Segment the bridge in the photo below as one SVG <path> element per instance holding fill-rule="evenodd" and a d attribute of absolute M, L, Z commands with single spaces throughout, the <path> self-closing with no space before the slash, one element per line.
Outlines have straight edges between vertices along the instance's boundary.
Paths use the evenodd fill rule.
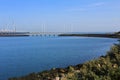
<path fill-rule="evenodd" d="M 48 37 L 53 36 L 57 36 L 61 34 L 63 34 L 63 32 L 29 32 L 29 36 L 39 36 L 43 37 L 47 36 L 45 37 L 50 36 Z"/>

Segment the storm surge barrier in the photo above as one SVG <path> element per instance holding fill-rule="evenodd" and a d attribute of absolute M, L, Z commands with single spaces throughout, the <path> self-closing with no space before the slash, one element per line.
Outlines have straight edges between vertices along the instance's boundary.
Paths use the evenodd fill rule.
<path fill-rule="evenodd" d="M 60 32 L 31 32 L 30 31 L 29 36 L 35 36 L 48 37 L 53 36 L 57 36 L 64 33 Z"/>

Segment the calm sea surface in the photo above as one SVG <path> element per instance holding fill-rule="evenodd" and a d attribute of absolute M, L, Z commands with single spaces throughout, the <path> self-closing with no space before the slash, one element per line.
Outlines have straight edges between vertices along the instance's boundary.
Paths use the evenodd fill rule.
<path fill-rule="evenodd" d="M 44 70 L 48 70 L 54 67 L 54 68 L 59 67 L 66 67 L 70 65 L 74 65 L 85 62 L 94 58 L 96 58 L 102 55 L 106 55 L 104 54 L 111 48 L 109 47 L 118 41 L 116 39 L 100 38 L 96 38 L 78 37 L 0 37 L 0 80 L 6 80 L 10 77 L 26 75 L 33 72 L 38 72 Z"/>

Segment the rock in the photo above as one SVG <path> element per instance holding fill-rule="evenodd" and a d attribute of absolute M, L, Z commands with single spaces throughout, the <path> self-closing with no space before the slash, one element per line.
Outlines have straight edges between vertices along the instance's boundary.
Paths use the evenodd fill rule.
<path fill-rule="evenodd" d="M 60 78 L 58 77 L 56 77 L 55 80 L 60 80 Z"/>
<path fill-rule="evenodd" d="M 62 73 L 65 73 L 65 70 L 64 69 L 60 69 L 61 74 Z"/>

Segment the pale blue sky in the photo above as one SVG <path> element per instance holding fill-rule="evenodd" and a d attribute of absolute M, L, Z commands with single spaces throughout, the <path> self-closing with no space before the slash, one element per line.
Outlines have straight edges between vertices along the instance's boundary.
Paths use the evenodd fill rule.
<path fill-rule="evenodd" d="M 35 31 L 39 32 L 45 30 L 43 31 L 52 32 L 65 32 L 63 31 L 70 32 L 106 32 L 119 31 L 120 29 L 120 0 L 0 0 L 0 29 L 6 28 L 8 29 L 12 29 L 13 23 L 14 21 L 16 28 L 17 26 L 17 31 Z M 44 25 L 44 29 L 43 27 Z"/>

